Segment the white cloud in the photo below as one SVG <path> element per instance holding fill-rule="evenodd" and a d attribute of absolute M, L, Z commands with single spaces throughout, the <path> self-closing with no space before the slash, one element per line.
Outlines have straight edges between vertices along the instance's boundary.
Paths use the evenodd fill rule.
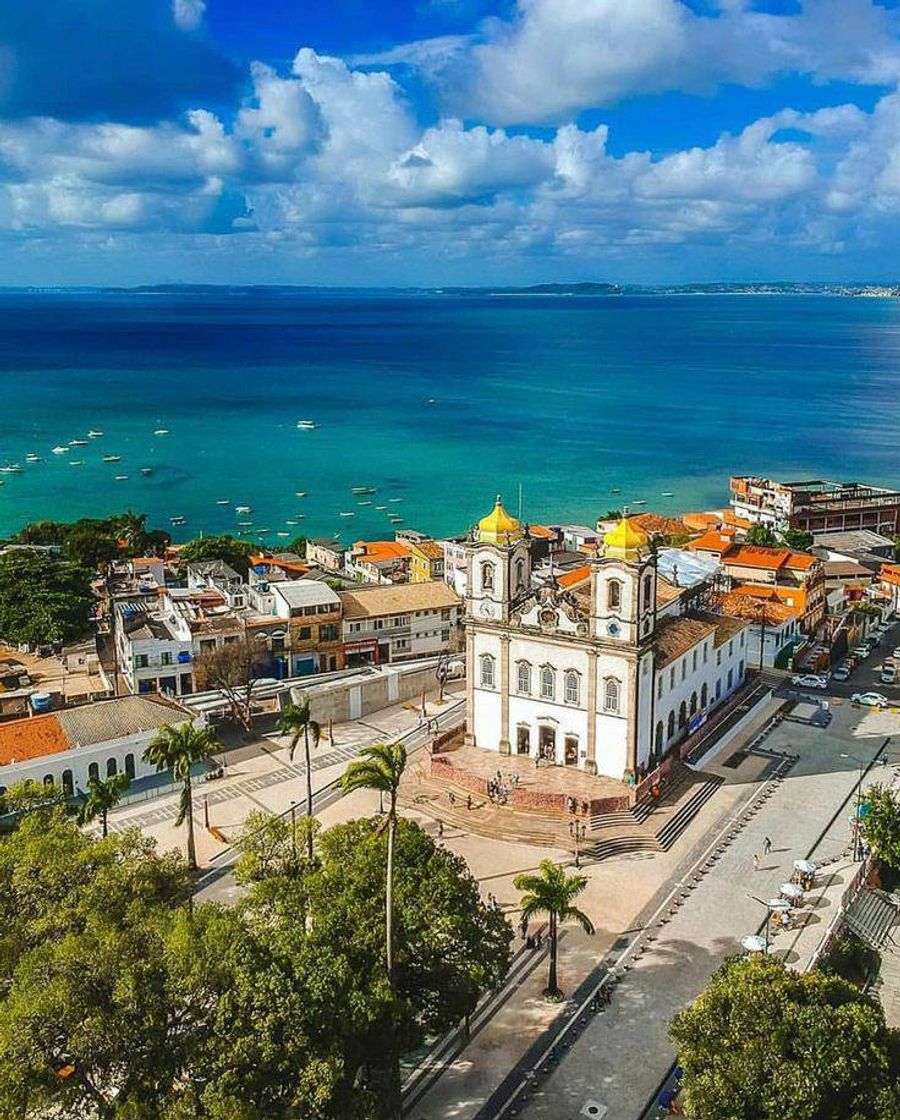
<path fill-rule="evenodd" d="M 202 22 L 206 6 L 206 0 L 172 0 L 173 17 L 176 24 L 181 30 L 193 30 L 199 27 Z"/>

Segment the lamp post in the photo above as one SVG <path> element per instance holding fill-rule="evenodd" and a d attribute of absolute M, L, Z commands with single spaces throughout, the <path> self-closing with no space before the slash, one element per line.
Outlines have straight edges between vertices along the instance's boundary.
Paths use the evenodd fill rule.
<path fill-rule="evenodd" d="M 747 897 L 765 907 L 767 912 L 764 928 L 764 936 L 765 952 L 768 956 L 769 946 L 769 928 L 772 910 L 768 902 L 752 894 L 748 894 Z"/>
<path fill-rule="evenodd" d="M 449 667 L 450 657 L 449 653 L 445 652 L 439 655 L 438 661 L 435 670 L 435 674 L 439 688 L 438 704 L 442 705 L 444 701 L 444 690 L 449 674 Z"/>
<path fill-rule="evenodd" d="M 575 847 L 575 867 L 580 869 L 580 850 L 579 845 L 584 840 L 586 833 L 586 825 L 582 822 L 574 820 L 569 823 L 569 831 L 574 841 Z"/>
<path fill-rule="evenodd" d="M 853 857 L 853 862 L 858 862 L 860 855 L 860 811 L 862 799 L 862 786 L 866 767 L 874 764 L 883 753 L 884 749 L 884 744 L 868 764 L 857 757 L 848 753 L 841 752 L 840 757 L 855 762 L 859 769 L 859 775 L 857 783 L 854 818 Z"/>

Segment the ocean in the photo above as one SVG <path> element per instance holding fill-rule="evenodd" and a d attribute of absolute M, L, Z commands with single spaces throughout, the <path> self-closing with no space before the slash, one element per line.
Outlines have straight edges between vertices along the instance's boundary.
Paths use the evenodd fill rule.
<path fill-rule="evenodd" d="M 149 524 L 168 529 L 173 516 L 186 519 L 173 538 L 229 531 L 277 547 L 295 536 L 391 537 L 393 516 L 431 535 L 459 533 L 490 509 L 497 492 L 529 521 L 590 523 L 613 506 L 672 513 L 727 504 L 729 473 L 824 477 L 900 486 L 900 301 L 813 295 L 765 296 L 657 295 L 589 296 L 505 296 L 321 290 L 182 289 L 149 291 L 0 292 L 0 464 L 21 463 L 22 473 L 0 475 L 0 535 L 40 518 L 71 519 L 131 509 L 149 514 Z M 93 430 L 104 434 L 57 456 L 51 450 Z M 315 421 L 313 430 L 297 430 L 300 418 Z"/>

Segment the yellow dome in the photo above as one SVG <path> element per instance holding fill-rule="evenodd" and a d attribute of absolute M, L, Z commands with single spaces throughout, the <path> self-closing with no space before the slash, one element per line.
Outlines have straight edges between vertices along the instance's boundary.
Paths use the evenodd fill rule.
<path fill-rule="evenodd" d="M 522 527 L 519 521 L 508 514 L 503 507 L 500 494 L 498 495 L 494 509 L 477 523 L 477 538 L 480 542 L 493 543 L 508 543 L 518 540 L 524 535 Z"/>
<path fill-rule="evenodd" d="M 635 526 L 626 518 L 622 518 L 614 529 L 604 534 L 604 554 L 608 556 L 627 557 L 648 546 L 649 542 L 649 536 Z"/>

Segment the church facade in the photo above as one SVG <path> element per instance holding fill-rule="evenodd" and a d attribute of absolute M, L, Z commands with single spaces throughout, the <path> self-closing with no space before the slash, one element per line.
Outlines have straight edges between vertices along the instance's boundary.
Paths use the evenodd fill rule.
<path fill-rule="evenodd" d="M 624 780 L 636 780 L 743 682 L 747 667 L 747 622 L 688 609 L 680 589 L 659 576 L 647 536 L 623 518 L 586 563 L 582 578 L 567 586 L 552 578 L 542 586 L 533 587 L 527 528 L 505 511 L 499 498 L 494 508 L 474 529 L 466 545 L 467 743 L 506 754 L 519 754 Z"/>

